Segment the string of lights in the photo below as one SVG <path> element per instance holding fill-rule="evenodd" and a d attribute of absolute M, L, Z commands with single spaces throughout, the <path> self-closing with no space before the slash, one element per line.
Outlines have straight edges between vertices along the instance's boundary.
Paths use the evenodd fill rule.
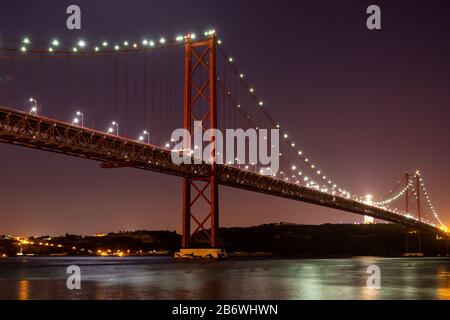
<path fill-rule="evenodd" d="M 417 177 L 417 174 L 408 180 L 408 185 L 403 188 L 400 192 L 393 196 L 383 201 L 378 202 L 374 202 L 374 205 L 379 206 L 384 206 L 393 202 L 397 200 L 401 197 L 406 193 L 408 189 L 411 189 L 412 191 L 414 179 Z"/>
<path fill-rule="evenodd" d="M 420 176 L 420 172 L 418 172 L 420 185 L 421 185 L 421 188 L 424 193 L 427 203 L 431 211 L 436 219 L 443 228 L 447 229 L 445 225 L 440 218 L 439 215 L 435 209 L 434 205 L 432 203 L 430 196 L 429 196 L 425 186 L 424 181 L 421 175 Z"/>
<path fill-rule="evenodd" d="M 303 180 L 307 187 L 313 187 L 321 191 L 326 192 L 330 191 L 334 194 L 338 193 L 347 198 L 351 198 L 352 194 L 339 186 L 331 179 L 308 157 L 305 154 L 290 137 L 288 133 L 281 128 L 281 125 L 276 123 L 270 113 L 265 106 L 263 101 L 258 96 L 254 87 L 249 84 L 245 77 L 244 73 L 241 72 L 236 63 L 234 58 L 226 52 L 224 48 L 220 45 L 219 50 L 232 67 L 231 68 L 248 92 L 257 107 L 263 114 L 272 126 L 274 128 L 279 129 L 284 143 L 285 143 L 291 152 L 296 155 L 301 162 L 322 182 L 324 186 L 320 189 L 320 183 L 318 184 L 303 172 L 297 170 L 301 167 L 297 164 L 293 164 L 290 169 L 295 173 L 291 176 L 288 176 L 285 172 L 281 171 L 279 174 L 284 176 L 284 180 L 288 181 L 292 179 L 297 184 L 301 183 L 299 179 Z M 282 153 L 280 157 L 284 157 Z"/>
<path fill-rule="evenodd" d="M 101 53 L 129 52 L 176 46 L 184 45 L 185 41 L 190 40 L 195 40 L 198 36 L 194 33 L 190 33 L 184 36 L 179 35 L 172 39 L 168 39 L 164 37 L 160 37 L 158 40 L 146 39 L 139 41 L 127 41 L 111 43 L 107 41 L 103 41 L 94 45 L 90 45 L 87 41 L 82 39 L 77 41 L 75 45 L 65 45 L 57 39 L 53 39 L 47 43 L 43 42 L 32 42 L 30 37 L 23 38 L 21 42 L 13 47 L 1 48 L 2 51 L 16 51 L 38 53 L 46 52 L 51 53 Z M 215 30 L 210 30 L 204 33 L 205 37 L 211 36 L 215 34 Z M 13 41 L 3 41 L 7 43 Z"/>

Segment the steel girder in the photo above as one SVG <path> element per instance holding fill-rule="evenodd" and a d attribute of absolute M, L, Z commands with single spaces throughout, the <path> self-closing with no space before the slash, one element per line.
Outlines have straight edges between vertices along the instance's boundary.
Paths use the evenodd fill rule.
<path fill-rule="evenodd" d="M 175 165 L 171 158 L 171 151 L 157 146 L 148 145 L 124 138 L 106 134 L 102 132 L 39 116 L 34 115 L 4 107 L 0 107 L 0 142 L 68 155 L 98 161 L 108 166 L 125 166 L 184 177 L 203 178 L 209 178 L 211 166 L 206 164 L 202 165 Z M 408 226 L 416 229 L 433 233 L 445 238 L 450 236 L 438 228 L 377 207 L 371 206 L 349 199 L 325 193 L 268 176 L 264 176 L 234 167 L 225 165 L 216 165 L 218 183 L 221 185 L 309 203 L 361 215 L 371 216 L 378 219 Z"/>

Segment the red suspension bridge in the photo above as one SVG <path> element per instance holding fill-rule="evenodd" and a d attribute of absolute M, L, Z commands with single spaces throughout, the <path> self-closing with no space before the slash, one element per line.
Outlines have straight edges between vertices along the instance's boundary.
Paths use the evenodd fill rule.
<path fill-rule="evenodd" d="M 212 248 L 219 248 L 219 185 L 291 199 L 358 214 L 406 226 L 409 234 L 426 231 L 448 239 L 448 230 L 441 220 L 431 200 L 420 172 L 406 175 L 388 195 L 378 201 L 351 193 L 337 183 L 304 153 L 284 129 L 273 118 L 233 59 L 226 51 L 213 30 L 200 37 L 190 34 L 171 40 L 162 38 L 157 40 L 145 39 L 139 42 L 109 43 L 105 41 L 94 46 L 81 40 L 75 46 L 67 47 L 55 39 L 48 42 L 33 42 L 27 37 L 19 43 L 6 41 L 0 51 L 0 106 L 0 142 L 99 161 L 104 169 L 129 167 L 179 176 L 183 179 L 182 235 L 184 249 L 188 248 L 193 235 L 198 233 L 206 235 Z M 280 170 L 276 175 L 268 176 L 261 173 L 261 165 L 241 159 L 225 164 L 174 164 L 172 157 L 175 141 L 171 140 L 171 132 L 178 128 L 186 128 L 192 135 L 197 130 L 236 128 L 249 129 L 279 129 L 281 133 L 280 150 Z M 194 122 L 202 120 L 204 127 L 194 127 Z M 215 146 L 215 139 L 211 138 L 210 145 Z M 217 155 L 213 148 L 212 157 Z"/>

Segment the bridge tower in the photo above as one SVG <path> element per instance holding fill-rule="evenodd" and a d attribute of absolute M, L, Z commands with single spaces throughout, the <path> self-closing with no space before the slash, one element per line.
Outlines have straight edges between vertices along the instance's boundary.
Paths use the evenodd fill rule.
<path fill-rule="evenodd" d="M 420 230 L 409 226 L 406 227 L 405 244 L 405 256 L 423 256 L 422 249 L 422 242 Z M 414 196 L 415 193 L 415 204 L 419 221 L 421 223 L 421 208 L 420 175 L 418 174 L 415 175 L 415 181 L 412 182 L 410 176 L 407 171 L 405 174 L 405 212 L 409 213 L 410 207 L 410 193 L 409 189 L 412 183 L 415 192 L 411 192 Z"/>
<path fill-rule="evenodd" d="M 217 40 L 215 35 L 211 35 L 208 39 L 200 41 L 194 41 L 188 34 L 185 39 L 185 67 L 184 100 L 184 128 L 193 136 L 196 131 L 203 133 L 208 130 L 217 128 L 217 91 L 216 50 Z M 211 168 L 209 177 L 187 177 L 183 179 L 182 195 L 183 199 L 182 212 L 182 248 L 189 249 L 191 237 L 198 232 L 205 234 L 208 239 L 211 248 L 218 248 L 219 215 L 218 210 L 218 181 L 214 162 L 216 152 L 214 148 L 214 137 L 211 135 Z M 208 209 L 205 217 L 201 218 L 198 211 L 205 211 L 205 205 Z M 195 121 L 203 121 L 201 126 L 195 125 Z M 191 228 L 191 222 L 195 222 L 195 228 Z M 202 209 L 197 208 L 202 204 Z M 191 145 L 186 147 L 190 149 Z M 210 227 L 208 232 L 208 223 Z"/>

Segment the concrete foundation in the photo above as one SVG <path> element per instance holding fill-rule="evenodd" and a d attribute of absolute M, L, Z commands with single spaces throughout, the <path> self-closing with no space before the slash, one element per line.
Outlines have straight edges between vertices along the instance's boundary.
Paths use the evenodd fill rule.
<path fill-rule="evenodd" d="M 405 257 L 423 257 L 425 256 L 424 253 L 406 253 L 402 256 Z"/>
<path fill-rule="evenodd" d="M 182 249 L 175 254 L 175 259 L 183 261 L 203 260 L 206 261 L 216 261 L 228 258 L 226 252 L 221 249 Z"/>

